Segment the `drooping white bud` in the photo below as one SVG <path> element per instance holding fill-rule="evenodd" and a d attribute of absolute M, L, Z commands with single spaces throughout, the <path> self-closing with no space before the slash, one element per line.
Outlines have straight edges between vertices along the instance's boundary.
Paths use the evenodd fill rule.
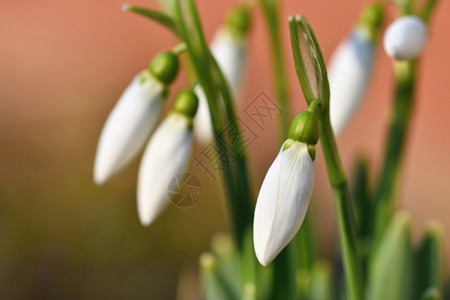
<path fill-rule="evenodd" d="M 342 42 L 335 51 L 332 56 L 329 64 L 328 73 L 330 88 L 330 117 L 334 134 L 338 135 L 349 121 L 359 106 L 363 99 L 371 74 L 376 45 L 379 39 L 379 33 L 384 19 L 383 4 L 376 2 L 369 5 L 362 11 L 358 24 L 349 37 Z"/>
<path fill-rule="evenodd" d="M 233 94 L 237 95 L 240 85 L 243 72 L 246 44 L 245 36 L 238 36 L 229 29 L 225 27 L 220 29 L 218 33 L 214 37 L 211 43 L 210 48 L 213 55 L 222 71 L 225 78 Z"/>
<path fill-rule="evenodd" d="M 195 115 L 198 105 L 198 99 L 192 91 L 184 91 L 179 94 L 170 113 L 157 129 L 149 142 L 142 159 L 139 170 L 137 192 L 137 204 L 139 217 L 142 225 L 147 226 L 151 224 L 167 205 L 169 201 L 167 193 L 175 188 L 170 186 L 176 176 L 185 171 L 187 167 L 192 147 L 192 119 Z"/>
<path fill-rule="evenodd" d="M 134 78 L 134 79 L 124 92 L 108 117 L 105 124 L 100 137 L 97 149 L 94 168 L 94 180 L 96 184 L 100 185 L 106 182 L 120 171 L 134 159 L 144 145 L 153 129 L 159 117 L 164 99 L 164 94 L 165 86 L 145 71 Z M 144 81 L 142 74 L 146 74 Z"/>
<path fill-rule="evenodd" d="M 304 219 L 312 193 L 313 187 L 315 164 L 309 153 L 307 144 L 291 140 L 287 140 L 283 145 L 278 155 L 268 171 L 261 187 L 258 197 L 255 210 L 253 230 L 254 245 L 257 258 L 261 264 L 265 266 L 269 264 L 293 238 L 299 229 Z M 283 150 L 287 142 L 293 142 L 289 148 Z"/>
<path fill-rule="evenodd" d="M 334 133 L 338 135 L 349 121 L 359 106 L 367 87 L 371 72 L 374 58 L 375 46 L 368 38 L 363 31 L 356 29 L 347 39 L 340 44 L 334 53 L 330 61 L 328 71 L 328 75 L 330 86 L 330 117 Z"/>
<path fill-rule="evenodd" d="M 289 137 L 282 146 L 277 157 L 269 169 L 263 182 L 258 197 L 255 210 L 253 232 L 255 252 L 258 259 L 262 265 L 268 265 L 292 239 L 299 229 L 304 219 L 312 193 L 313 188 L 315 164 L 316 150 L 314 145 L 318 142 L 321 128 L 320 120 L 315 116 L 314 111 L 316 104 L 311 104 L 309 111 L 299 113 L 292 122 L 289 131 Z"/>
<path fill-rule="evenodd" d="M 413 59 L 419 56 L 425 46 L 427 39 L 427 27 L 424 21 L 419 17 L 410 15 L 408 16 L 401 17 L 394 21 L 386 30 L 384 37 L 384 47 L 387 54 L 394 59 L 399 60 L 406 60 Z"/>

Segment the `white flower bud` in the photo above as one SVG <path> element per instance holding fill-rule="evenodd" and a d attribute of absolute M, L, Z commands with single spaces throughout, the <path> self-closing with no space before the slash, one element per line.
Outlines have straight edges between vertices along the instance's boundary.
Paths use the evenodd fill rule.
<path fill-rule="evenodd" d="M 413 59 L 419 56 L 425 46 L 427 38 L 427 27 L 423 20 L 419 17 L 410 15 L 399 18 L 390 25 L 386 30 L 384 37 L 384 47 L 387 54 L 391 57 L 397 60 L 406 60 Z"/>
<path fill-rule="evenodd" d="M 105 124 L 100 137 L 97 149 L 94 168 L 94 180 L 96 184 L 101 185 L 114 176 L 133 160 L 143 147 L 154 127 L 159 117 L 164 99 L 165 86 L 151 75 L 146 74 L 144 82 L 140 78 L 145 71 L 134 78 L 134 79 L 124 92 L 108 117 Z"/>
<path fill-rule="evenodd" d="M 338 135 L 343 129 L 358 108 L 366 90 L 372 68 L 375 50 L 375 46 L 364 31 L 360 29 L 355 29 L 349 38 L 342 42 L 335 51 L 330 61 L 328 71 L 328 75 L 330 86 L 330 117 L 334 133 Z"/>
<path fill-rule="evenodd" d="M 169 188 L 169 184 L 175 176 L 185 171 L 187 167 L 192 147 L 192 119 L 182 114 L 172 111 L 160 125 L 151 138 L 145 151 L 140 165 L 138 177 L 137 196 L 137 202 L 139 218 L 142 225 L 147 226 L 151 224 L 167 205 L 169 201 L 167 194 Z"/>
<path fill-rule="evenodd" d="M 308 146 L 304 143 L 291 140 L 287 140 L 283 145 L 278 155 L 268 171 L 261 187 L 258 197 L 255 210 L 253 230 L 254 245 L 257 258 L 262 265 L 268 265 L 292 239 L 299 229 L 304 219 L 312 193 L 313 187 L 315 164 L 308 151 Z M 283 150 L 288 141 L 290 145 L 287 149 Z"/>

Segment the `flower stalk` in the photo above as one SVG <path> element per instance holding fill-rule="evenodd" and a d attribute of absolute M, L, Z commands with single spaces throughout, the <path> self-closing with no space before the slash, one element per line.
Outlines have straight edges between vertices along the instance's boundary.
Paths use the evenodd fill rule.
<path fill-rule="evenodd" d="M 308 103 L 319 100 L 319 106 L 315 111 L 321 122 L 320 140 L 328 172 L 329 180 L 333 190 L 338 214 L 339 229 L 345 273 L 349 297 L 354 300 L 363 299 L 363 285 L 361 260 L 357 237 L 356 223 L 351 202 L 347 180 L 337 148 L 329 114 L 329 99 L 330 95 L 326 69 L 320 47 L 313 31 L 307 20 L 303 16 L 289 17 L 290 35 L 295 67 L 303 92 Z"/>

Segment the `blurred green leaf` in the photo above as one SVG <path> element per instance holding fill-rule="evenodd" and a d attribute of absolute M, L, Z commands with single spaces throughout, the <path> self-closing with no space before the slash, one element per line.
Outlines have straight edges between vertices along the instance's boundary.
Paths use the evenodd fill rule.
<path fill-rule="evenodd" d="M 404 300 L 411 299 L 414 288 L 412 273 L 413 273 L 413 255 L 411 243 L 411 224 L 409 215 L 405 213 L 401 212 L 394 216 L 379 245 L 370 264 L 368 288 L 368 300 L 396 300 L 400 299 Z"/>
<path fill-rule="evenodd" d="M 368 226 L 370 225 L 368 221 L 370 212 L 372 208 L 372 201 L 369 184 L 369 167 L 368 160 L 361 157 L 357 159 L 354 173 L 353 198 L 355 216 L 358 228 L 358 232 L 361 237 L 367 234 L 369 229 Z"/>
<path fill-rule="evenodd" d="M 328 262 L 323 260 L 318 260 L 313 266 L 310 277 L 309 282 L 309 295 L 308 300 L 329 300 L 333 299 L 333 290 L 332 275 L 331 268 Z"/>
<path fill-rule="evenodd" d="M 218 267 L 217 261 L 215 257 L 210 253 L 203 253 L 200 258 L 200 268 L 203 291 L 203 294 L 206 300 L 236 300 L 240 299 L 239 291 L 233 288 L 232 284 L 228 282 Z"/>
<path fill-rule="evenodd" d="M 430 222 L 427 227 L 421 244 L 418 250 L 417 257 L 417 274 L 418 278 L 417 283 L 418 289 L 417 296 L 422 295 L 427 290 L 432 287 L 437 289 L 438 292 L 442 292 L 445 278 L 444 239 L 443 227 L 438 222 Z"/>

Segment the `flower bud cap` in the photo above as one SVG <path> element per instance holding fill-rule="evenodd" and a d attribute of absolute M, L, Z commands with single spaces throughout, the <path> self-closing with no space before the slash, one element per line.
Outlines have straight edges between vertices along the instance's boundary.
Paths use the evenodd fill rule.
<path fill-rule="evenodd" d="M 290 139 L 304 143 L 308 145 L 316 145 L 319 139 L 321 127 L 320 121 L 314 113 L 310 111 L 305 111 L 300 113 L 295 117 L 290 126 L 288 135 L 289 139 Z"/>
<path fill-rule="evenodd" d="M 179 63 L 178 58 L 173 52 L 167 51 L 161 53 L 153 59 L 149 66 L 149 70 L 153 76 L 163 83 L 167 85 L 171 84 L 177 76 L 179 68 Z"/>
<path fill-rule="evenodd" d="M 195 93 L 191 90 L 184 90 L 179 93 L 176 98 L 174 104 L 171 111 L 176 112 L 182 114 L 192 119 L 195 115 L 197 111 L 198 105 L 198 99 Z"/>
<path fill-rule="evenodd" d="M 384 17 L 384 13 L 383 4 L 379 2 L 375 2 L 366 7 L 361 14 L 359 21 L 358 26 L 362 29 L 367 33 L 367 37 L 371 42 L 376 43 L 378 35 L 383 23 Z"/>
<path fill-rule="evenodd" d="M 250 13 L 248 7 L 244 6 L 239 6 L 228 13 L 228 14 L 225 21 L 225 26 L 230 29 L 233 33 L 239 36 L 243 36 L 248 33 L 248 31 L 250 27 Z"/>

